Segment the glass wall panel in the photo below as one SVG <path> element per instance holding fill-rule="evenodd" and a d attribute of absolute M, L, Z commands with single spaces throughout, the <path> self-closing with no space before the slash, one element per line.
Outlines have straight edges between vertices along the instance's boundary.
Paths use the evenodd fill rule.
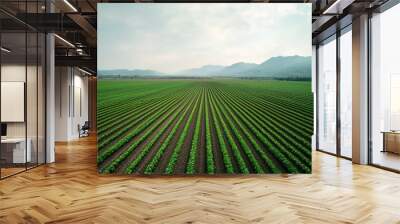
<path fill-rule="evenodd" d="M 45 163 L 45 106 L 45 63 L 46 57 L 45 46 L 46 42 L 44 33 L 39 33 L 38 36 L 39 40 L 38 41 L 38 74 L 37 79 L 38 85 L 37 90 L 38 88 L 38 98 L 37 96 L 38 104 L 37 106 L 38 110 L 37 112 L 38 116 L 38 134 L 37 138 L 38 144 L 37 142 L 38 148 L 38 164 L 42 164 Z"/>
<path fill-rule="evenodd" d="M 36 32 L 28 32 L 27 35 L 27 81 L 26 83 L 27 87 L 26 100 L 27 108 L 26 106 L 27 118 L 27 138 L 28 150 L 31 150 L 30 157 L 31 157 L 27 165 L 28 168 L 36 166 L 38 162 L 38 141 L 37 137 L 38 131 L 38 90 L 37 86 L 38 82 L 38 51 L 37 47 L 38 43 L 38 36 Z"/>
<path fill-rule="evenodd" d="M 325 151 L 332 153 L 336 153 L 336 42 L 335 37 L 332 37 L 331 40 L 324 43 L 319 46 L 318 51 L 318 149 Z"/>
<path fill-rule="evenodd" d="M 30 162 L 30 152 L 26 139 L 27 128 L 26 123 L 26 107 L 25 103 L 26 95 L 26 76 L 27 72 L 26 59 L 27 54 L 26 49 L 26 32 L 17 32 L 13 33 L 1 33 L 1 46 L 3 50 L 1 52 L 1 118 L 2 129 L 1 150 L 2 171 L 1 171 L 2 177 L 8 176 L 26 170 L 26 162 Z"/>
<path fill-rule="evenodd" d="M 44 34 L 34 28 L 29 26 L 7 14 L 0 12 L 0 44 L 1 48 L 0 67 L 1 94 L 0 101 L 1 140 L 0 149 L 0 179 L 36 166 L 45 162 L 45 62 L 46 58 L 45 47 L 46 42 Z M 6 6 L 17 13 L 22 14 L 26 12 L 31 13 L 43 13 L 45 9 L 44 6 L 45 1 L 15 1 L 1 2 L 0 6 Z"/>
<path fill-rule="evenodd" d="M 400 76 L 400 65 L 399 61 L 400 43 L 400 32 L 398 32 L 398 23 L 400 20 L 400 3 L 384 12 L 373 16 L 371 20 L 372 26 L 372 55 L 371 94 L 371 110 L 372 163 L 378 165 L 393 169 L 400 170 Z"/>
<path fill-rule="evenodd" d="M 351 29 L 340 36 L 340 112 L 341 132 L 340 130 L 341 138 L 341 148 L 341 155 L 350 158 L 352 157 L 352 34 Z"/>
<path fill-rule="evenodd" d="M 39 119 L 39 112 L 44 112 L 39 110 L 41 105 L 40 97 L 45 97 L 40 95 L 40 91 L 43 91 L 45 86 L 39 84 L 42 80 L 40 76 L 42 71 L 41 66 L 42 54 L 44 54 L 42 49 L 44 35 L 39 33 L 36 29 L 27 29 L 27 50 L 28 54 L 27 61 L 27 128 L 27 140 L 30 145 L 32 153 L 31 154 L 31 161 L 28 165 L 28 168 L 36 166 L 43 160 L 42 157 L 44 145 L 39 143 L 40 139 L 39 130 L 40 132 L 40 121 L 44 122 L 44 119 Z M 45 1 L 28 1 L 26 8 L 24 11 L 30 13 L 45 13 Z M 39 18 L 37 17 L 33 17 L 32 20 Z M 31 21 L 37 23 L 40 21 Z M 39 89 L 40 86 L 43 89 Z"/>

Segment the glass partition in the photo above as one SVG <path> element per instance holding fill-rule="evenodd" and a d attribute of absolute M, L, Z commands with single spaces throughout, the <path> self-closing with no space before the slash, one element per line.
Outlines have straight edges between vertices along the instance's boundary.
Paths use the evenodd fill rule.
<path fill-rule="evenodd" d="M 27 35 L 27 92 L 26 104 L 27 104 L 26 110 L 27 112 L 27 144 L 28 142 L 27 150 L 30 151 L 30 159 L 27 164 L 28 168 L 36 166 L 38 161 L 38 141 L 37 137 L 38 131 L 38 99 L 38 90 L 37 86 L 38 82 L 38 47 L 37 49 L 38 41 L 38 37 L 37 33 L 33 32 L 29 32 Z"/>
<path fill-rule="evenodd" d="M 1 172 L 2 178 L 26 170 L 26 162 L 30 162 L 31 152 L 26 140 L 27 127 L 26 122 L 26 76 L 27 72 L 26 61 L 27 56 L 26 47 L 26 32 L 18 33 L 1 33 L 1 40 L 2 53 L 1 60 L 1 120 L 2 127 L 1 148 L 1 162 L 2 160 Z"/>
<path fill-rule="evenodd" d="M 46 86 L 45 81 L 46 81 L 45 76 L 46 55 L 45 48 L 46 43 L 45 34 L 41 33 L 38 33 L 38 53 L 37 76 L 37 133 L 37 162 L 39 165 L 45 163 L 46 155 L 45 146 L 45 126 L 46 122 L 45 111 L 45 105 L 46 93 L 45 88 Z"/>
<path fill-rule="evenodd" d="M 318 118 L 318 149 L 324 151 L 331 153 L 336 153 L 336 83 L 336 36 L 333 36 L 324 43 L 320 44 L 318 50 Z"/>
<path fill-rule="evenodd" d="M 0 12 L 0 45 L 1 49 L 0 66 L 0 88 L 1 92 L 0 103 L 1 138 L 0 151 L 0 177 L 1 179 L 39 165 L 45 163 L 45 65 L 46 54 L 45 51 L 45 35 L 32 27 L 18 20 L 7 14 Z M 1 2 L 0 6 L 7 6 L 16 9 L 18 13 L 39 13 L 43 12 L 44 1 L 37 1 L 23 2 L 9 1 L 7 2 Z"/>
<path fill-rule="evenodd" d="M 371 20 L 372 58 L 371 89 L 371 112 L 370 116 L 371 124 L 371 135 L 372 145 L 371 162 L 376 165 L 396 170 L 400 170 L 400 80 L 400 65 L 398 55 L 400 51 L 400 34 L 397 29 L 400 18 L 400 3 L 384 12 L 373 16 Z"/>

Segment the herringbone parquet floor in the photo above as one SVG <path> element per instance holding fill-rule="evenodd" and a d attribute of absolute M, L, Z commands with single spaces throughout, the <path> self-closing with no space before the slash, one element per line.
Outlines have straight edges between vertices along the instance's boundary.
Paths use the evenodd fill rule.
<path fill-rule="evenodd" d="M 95 161 L 96 153 L 94 137 L 79 141 L 57 145 L 57 163 L 40 167 L 10 178 L 0 181 L 0 223 L 165 223 L 336 223 L 400 223 L 400 175 L 367 166 L 352 165 L 351 162 L 318 152 L 313 153 L 313 175 L 278 175 L 223 177 L 192 177 L 158 178 L 101 176 L 97 174 Z"/>

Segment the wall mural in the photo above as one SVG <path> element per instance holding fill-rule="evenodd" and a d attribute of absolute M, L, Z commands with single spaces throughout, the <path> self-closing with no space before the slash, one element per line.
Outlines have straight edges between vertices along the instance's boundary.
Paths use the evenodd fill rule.
<path fill-rule="evenodd" d="M 180 4 L 98 4 L 98 100 L 97 105 L 98 133 L 98 169 L 100 173 L 159 175 L 191 175 L 289 173 L 311 173 L 311 137 L 313 133 L 313 95 L 311 88 L 311 4 Z"/>

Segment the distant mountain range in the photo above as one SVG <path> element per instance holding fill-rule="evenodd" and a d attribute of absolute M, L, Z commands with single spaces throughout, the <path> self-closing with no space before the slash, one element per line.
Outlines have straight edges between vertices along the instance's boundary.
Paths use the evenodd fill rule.
<path fill-rule="evenodd" d="M 136 69 L 132 70 L 124 69 L 113 69 L 111 70 L 100 70 L 99 73 L 101 77 L 101 75 L 106 76 L 157 76 L 168 75 L 154 70 L 148 70 Z"/>
<path fill-rule="evenodd" d="M 256 77 L 279 78 L 311 78 L 311 57 L 297 56 L 279 56 L 277 57 L 273 57 L 260 64 L 240 62 L 228 66 L 214 65 L 206 65 L 199 68 L 194 68 L 181 71 L 171 74 L 167 74 L 152 70 L 142 70 L 138 69 L 132 70 L 100 70 L 99 72 L 100 76 L 116 75 L 125 76 L 192 76 L 207 77 L 211 76 L 234 77 Z"/>

